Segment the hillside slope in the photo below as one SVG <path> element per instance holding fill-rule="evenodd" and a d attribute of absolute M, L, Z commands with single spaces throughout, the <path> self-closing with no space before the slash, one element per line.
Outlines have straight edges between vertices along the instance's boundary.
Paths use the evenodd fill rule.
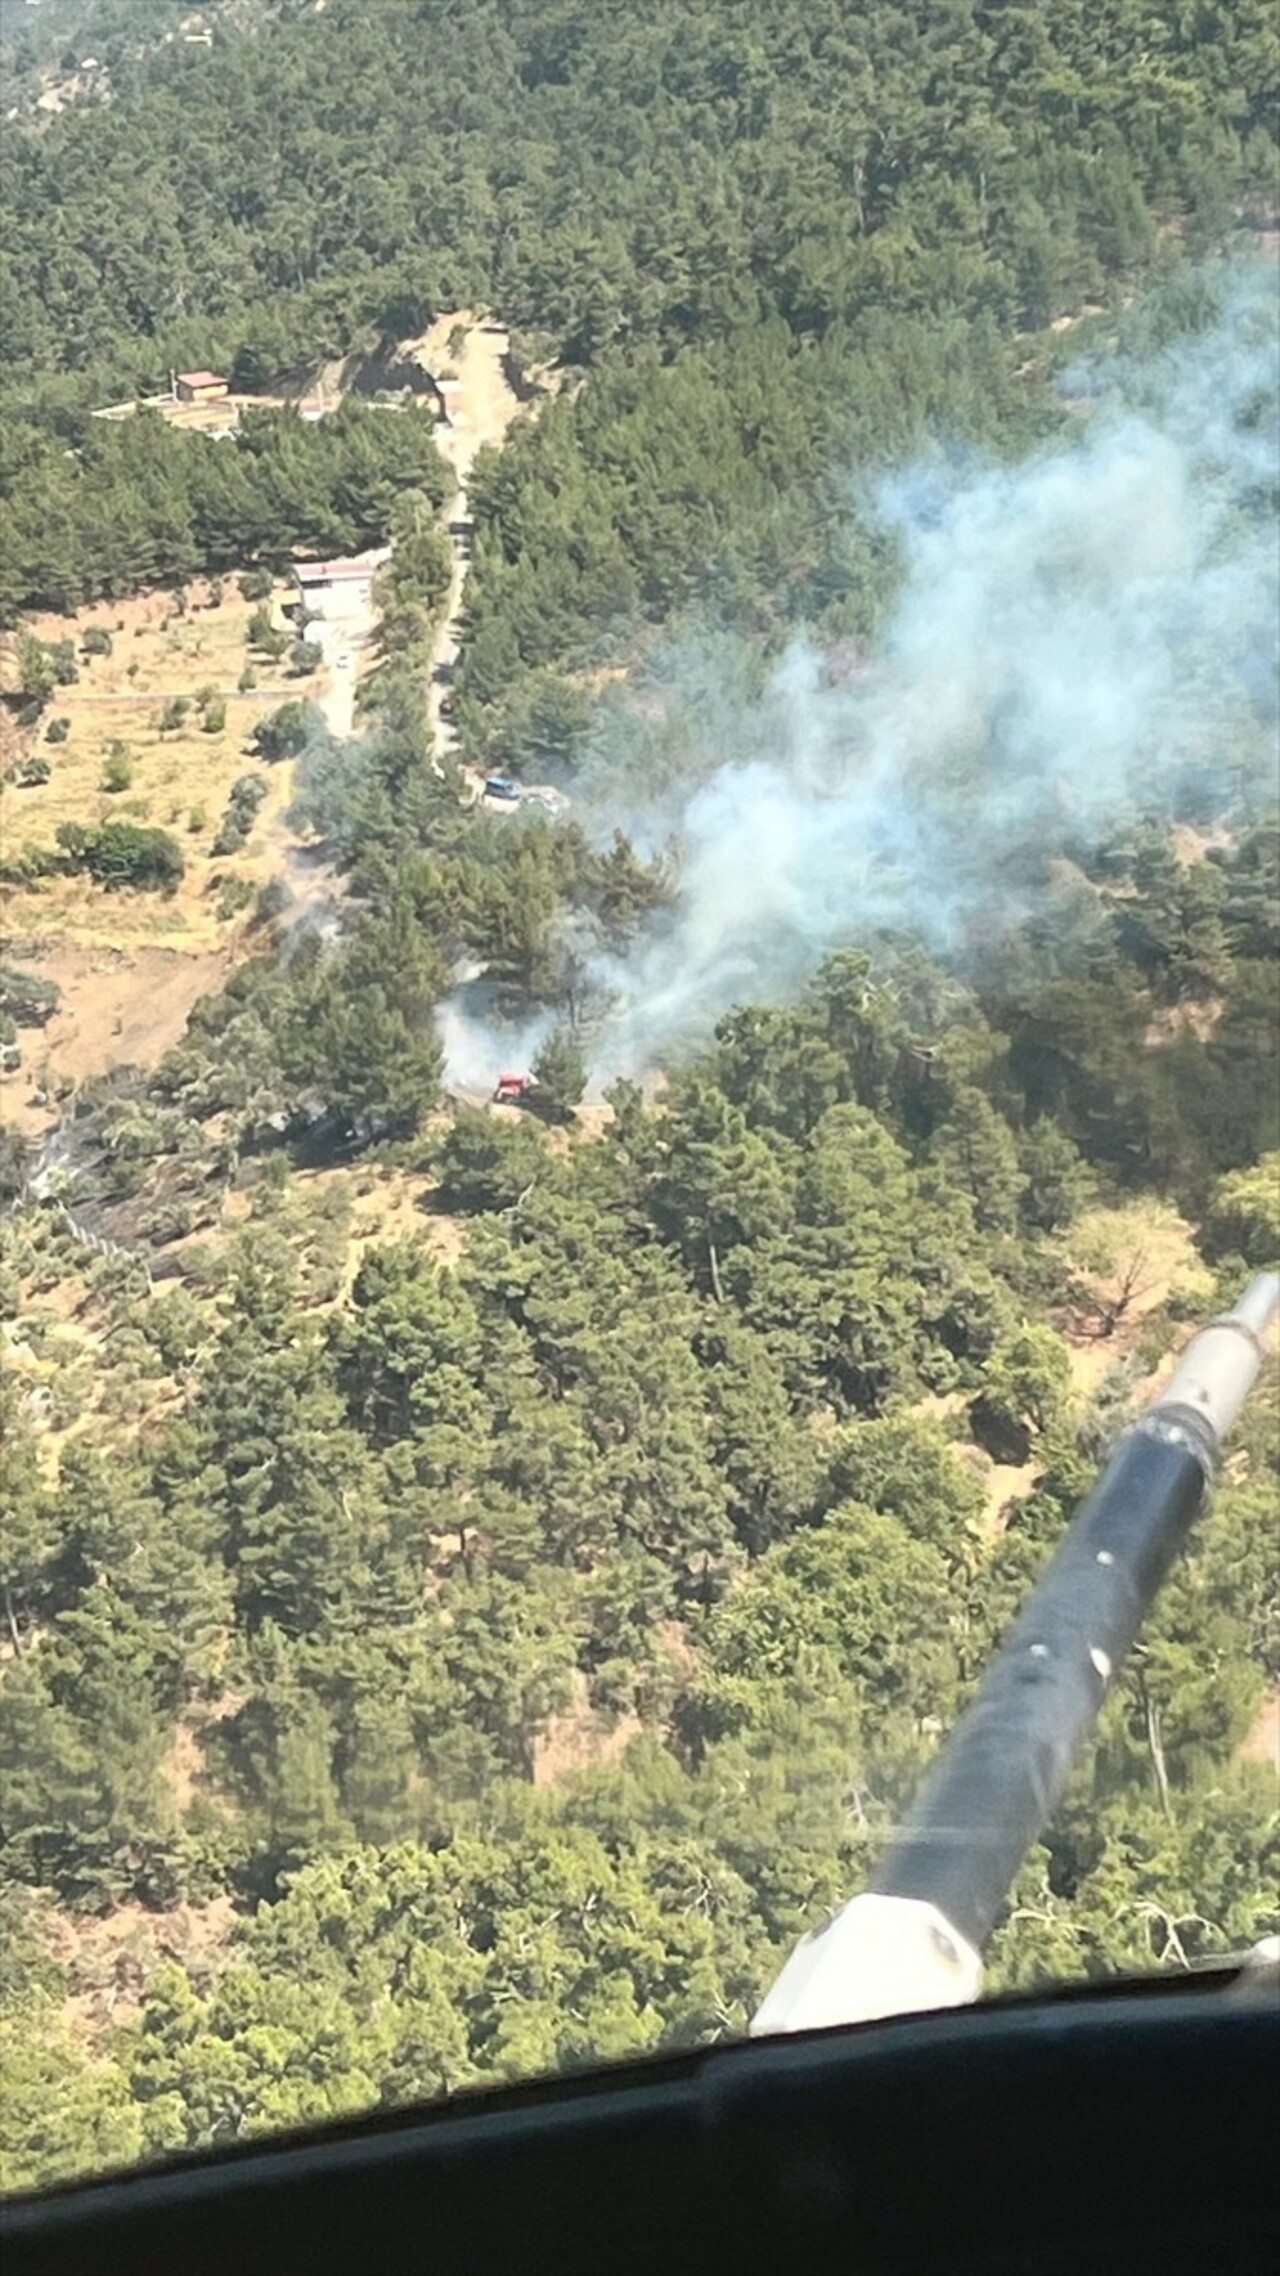
<path fill-rule="evenodd" d="M 252 949 L 158 1060 L 112 1037 L 36 1167 L 12 1130 L 0 1150 L 7 1513 L 0 1543 L 0 2187 L 742 2028 L 788 1944 L 859 1884 L 1131 1405 L 1193 1321 L 1276 1251 L 1278 837 L 1272 779 L 1265 292 L 1183 262 L 1248 227 L 1268 161 L 1274 27 L 1263 8 L 1053 0 L 1043 7 L 663 0 L 643 16 L 569 0 L 329 0 L 238 42 L 144 58 L 112 95 L 7 138 L 2 202 L 4 606 L 90 594 L 117 645 L 91 662 L 21 647 L 46 716 L 72 719 L 45 778 L 4 789 L 33 818 L 106 768 L 91 691 L 123 667 L 117 592 L 283 568 L 294 552 L 389 542 L 358 699 L 292 721 L 261 823 L 225 862 L 247 884 L 302 841 L 341 885 L 336 910 L 229 909 L 190 810 L 198 768 L 221 799 L 237 735 L 149 725 L 128 788 L 187 857 L 130 834 L 131 888 L 83 831 L 20 880 L 23 947 L 55 906 L 77 952 Z M 997 1986 L 1192 1962 L 1275 1928 L 1280 1826 L 1257 1717 L 1278 1680 L 1275 1389 L 1250 1410 L 1216 1508 L 1171 1582 L 1048 1836 L 1026 1861 L 990 1954 Z M 265 408 L 228 444 L 87 411 L 177 365 L 233 370 L 243 391 L 422 337 L 458 308 L 485 314 L 486 448 L 454 430 L 475 539 L 464 593 L 432 431 L 411 408 L 351 404 L 315 423 Z M 510 1109 L 452 1098 L 445 1046 L 466 1021 L 492 1076 L 527 1039 L 541 1088 Z M 2 1009 L 29 1056 L 61 1032 L 23 957 L 5 952 Z M 568 811 L 474 802 L 466 771 L 494 763 L 569 791 Z M 442 610 L 459 645 L 449 734 L 432 693 Z M 535 418 L 506 418 L 551 355 L 561 377 Z M 136 643 L 154 680 L 185 619 Z"/>

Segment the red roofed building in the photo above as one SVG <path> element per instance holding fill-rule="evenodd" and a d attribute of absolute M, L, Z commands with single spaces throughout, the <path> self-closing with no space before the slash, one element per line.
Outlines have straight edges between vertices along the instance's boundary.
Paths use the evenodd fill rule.
<path fill-rule="evenodd" d="M 334 622 L 360 615 L 371 607 L 373 580 L 377 570 L 389 557 L 389 547 L 358 556 L 337 558 L 318 562 L 295 562 L 292 569 L 301 616 Z"/>
<path fill-rule="evenodd" d="M 304 593 L 326 588 L 371 581 L 376 569 L 387 556 L 385 552 L 363 556 L 339 558 L 320 562 L 296 562 L 293 566 L 294 577 Z"/>
<path fill-rule="evenodd" d="M 229 385 L 227 378 L 206 370 L 176 374 L 174 384 L 174 393 L 179 402 L 193 404 L 209 403 L 222 400 L 228 395 Z"/>

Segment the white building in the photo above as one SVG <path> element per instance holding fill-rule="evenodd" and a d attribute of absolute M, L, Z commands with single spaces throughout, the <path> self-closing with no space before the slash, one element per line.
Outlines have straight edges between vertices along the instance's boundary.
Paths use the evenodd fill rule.
<path fill-rule="evenodd" d="M 372 605 L 373 582 L 377 571 L 389 557 L 389 548 L 383 548 L 363 555 L 318 562 L 298 562 L 293 565 L 293 573 L 302 610 L 307 615 L 330 625 L 367 615 Z"/>

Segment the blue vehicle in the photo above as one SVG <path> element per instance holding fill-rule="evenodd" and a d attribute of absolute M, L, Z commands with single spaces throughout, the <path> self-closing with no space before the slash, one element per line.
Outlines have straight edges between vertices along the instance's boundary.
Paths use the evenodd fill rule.
<path fill-rule="evenodd" d="M 506 802 L 518 802 L 521 796 L 520 786 L 511 778 L 503 774 L 494 774 L 485 780 L 485 795 Z"/>

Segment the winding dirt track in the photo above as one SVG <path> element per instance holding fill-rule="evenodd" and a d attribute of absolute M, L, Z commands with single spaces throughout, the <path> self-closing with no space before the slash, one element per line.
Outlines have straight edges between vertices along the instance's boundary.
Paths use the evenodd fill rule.
<path fill-rule="evenodd" d="M 446 608 L 432 645 L 428 714 L 436 750 L 444 757 L 455 747 L 455 729 L 441 708 L 461 646 L 461 626 L 470 561 L 471 522 L 468 498 L 468 479 L 478 451 L 485 446 L 500 447 L 521 406 L 507 379 L 505 364 L 510 337 L 503 327 L 463 312 L 440 317 L 415 350 L 432 371 L 450 370 L 457 374 L 456 407 L 451 408 L 450 423 L 437 430 L 437 445 L 455 473 L 458 487 L 446 513 L 454 560 Z M 461 327 L 466 335 L 459 351 L 450 355 L 448 339 Z"/>

